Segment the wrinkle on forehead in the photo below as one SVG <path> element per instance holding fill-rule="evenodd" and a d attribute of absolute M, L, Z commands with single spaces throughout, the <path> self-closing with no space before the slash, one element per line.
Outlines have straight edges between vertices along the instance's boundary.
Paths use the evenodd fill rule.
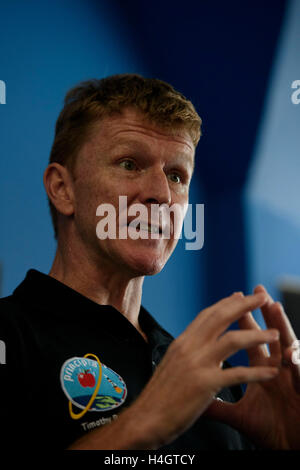
<path fill-rule="evenodd" d="M 169 132 L 168 133 L 161 131 L 151 129 L 141 125 L 129 125 L 128 127 L 124 127 L 121 129 L 115 131 L 112 135 L 112 137 L 117 137 L 127 135 L 141 134 L 151 138 L 151 137 L 160 140 L 164 140 L 169 142 L 173 142 L 188 147 L 189 151 L 194 151 L 194 147 L 190 144 L 189 139 L 182 135 Z"/>
<path fill-rule="evenodd" d="M 130 109 L 126 109 L 120 114 L 116 114 L 105 118 L 97 123 L 95 129 L 97 133 L 97 128 L 100 133 L 106 134 L 107 137 L 111 138 L 115 138 L 123 134 L 132 133 L 136 133 L 168 141 L 173 141 L 188 147 L 190 151 L 194 152 L 195 148 L 191 137 L 187 129 L 183 126 L 178 125 L 173 127 L 160 125 L 156 123 L 149 121 L 144 114 L 136 110 Z"/>
<path fill-rule="evenodd" d="M 112 138 L 109 144 L 109 148 L 114 149 L 124 148 L 133 149 L 131 148 L 144 150 L 147 149 L 150 153 L 156 145 L 160 145 L 162 140 L 174 145 L 174 154 L 176 155 L 187 156 L 191 158 L 194 154 L 194 150 L 187 144 L 183 140 L 175 139 L 171 136 L 170 138 L 164 136 L 159 138 L 155 135 L 151 135 L 147 132 L 140 132 L 135 130 L 129 131 L 127 130 L 123 130 L 115 134 L 116 139 Z M 140 134 L 141 134 L 147 138 L 139 139 Z"/>

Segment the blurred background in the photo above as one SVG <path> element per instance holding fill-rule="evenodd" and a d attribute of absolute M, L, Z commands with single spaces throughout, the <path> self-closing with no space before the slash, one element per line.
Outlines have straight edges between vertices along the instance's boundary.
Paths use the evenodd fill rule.
<path fill-rule="evenodd" d="M 204 203 L 204 247 L 198 251 L 186 251 L 184 239 L 180 241 L 174 255 L 161 273 L 145 280 L 143 304 L 165 328 L 175 336 L 179 335 L 201 309 L 239 289 L 249 294 L 258 283 L 264 284 L 275 299 L 283 299 L 296 322 L 299 308 L 289 308 L 290 297 L 298 298 L 300 269 L 300 105 L 292 102 L 292 83 L 300 78 L 300 0 L 249 1 L 165 0 L 98 0 L 16 0 L 0 1 L 0 78 L 5 84 L 5 101 L 0 99 L 0 236 L 1 296 L 7 296 L 24 278 L 28 269 L 32 267 L 48 274 L 55 252 L 55 243 L 42 178 L 53 140 L 55 122 L 62 105 L 66 91 L 80 81 L 119 73 L 134 72 L 168 81 L 193 102 L 203 120 L 203 134 L 197 150 L 195 175 L 192 183 L 190 203 Z M 233 362 L 246 360 L 243 355 L 233 357 Z M 263 320 L 257 311 L 255 316 L 263 327 Z"/>

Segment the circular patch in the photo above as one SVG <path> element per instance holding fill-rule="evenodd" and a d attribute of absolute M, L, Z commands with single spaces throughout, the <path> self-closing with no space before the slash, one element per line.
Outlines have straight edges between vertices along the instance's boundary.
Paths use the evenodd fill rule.
<path fill-rule="evenodd" d="M 107 411 L 118 407 L 125 401 L 127 394 L 127 389 L 124 381 L 121 376 L 105 365 L 93 354 L 88 354 L 83 357 L 74 357 L 66 361 L 62 366 L 60 377 L 62 388 L 65 394 L 70 401 L 69 406 L 71 417 L 77 419 L 84 415 L 88 411 Z M 76 415 L 72 410 L 72 404 L 84 411 Z M 91 356 L 96 359 L 94 360 L 87 356 Z"/>

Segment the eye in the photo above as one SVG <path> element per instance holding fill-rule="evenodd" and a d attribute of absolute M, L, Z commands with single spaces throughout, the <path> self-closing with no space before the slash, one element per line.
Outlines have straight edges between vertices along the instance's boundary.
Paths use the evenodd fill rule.
<path fill-rule="evenodd" d="M 182 180 L 181 176 L 177 173 L 170 173 L 169 175 L 169 179 L 173 182 L 177 184 L 181 183 L 182 181 Z"/>
<path fill-rule="evenodd" d="M 128 159 L 124 160 L 120 163 L 120 166 L 129 171 L 132 171 L 136 169 L 137 168 L 136 164 L 131 160 Z"/>

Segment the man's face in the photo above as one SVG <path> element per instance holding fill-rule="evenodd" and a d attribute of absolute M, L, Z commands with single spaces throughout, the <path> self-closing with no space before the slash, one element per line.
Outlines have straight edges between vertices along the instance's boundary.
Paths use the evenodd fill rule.
<path fill-rule="evenodd" d="M 189 186 L 194 166 L 194 145 L 188 132 L 180 128 L 172 132 L 161 128 L 149 122 L 142 113 L 127 108 L 122 114 L 105 118 L 97 123 L 90 139 L 83 146 L 78 156 L 74 173 L 74 192 L 75 198 L 74 219 L 75 229 L 86 248 L 91 260 L 107 265 L 107 263 L 118 271 L 125 271 L 135 276 L 155 274 L 161 270 L 176 246 L 177 241 L 172 230 L 169 238 L 161 237 L 152 240 L 150 232 L 147 238 L 132 239 L 128 227 L 128 235 L 126 239 L 99 239 L 96 234 L 96 226 L 100 219 L 96 214 L 97 207 L 104 203 L 113 205 L 116 209 L 116 228 L 124 221 L 124 213 L 119 214 L 119 196 L 127 196 L 128 209 L 134 204 L 141 204 L 146 210 L 150 223 L 151 204 L 171 206 L 175 203 L 181 207 L 183 215 L 187 209 Z M 139 229 L 146 231 L 153 229 L 144 225 Z M 130 217 L 125 220 L 126 225 L 136 217 Z"/>

